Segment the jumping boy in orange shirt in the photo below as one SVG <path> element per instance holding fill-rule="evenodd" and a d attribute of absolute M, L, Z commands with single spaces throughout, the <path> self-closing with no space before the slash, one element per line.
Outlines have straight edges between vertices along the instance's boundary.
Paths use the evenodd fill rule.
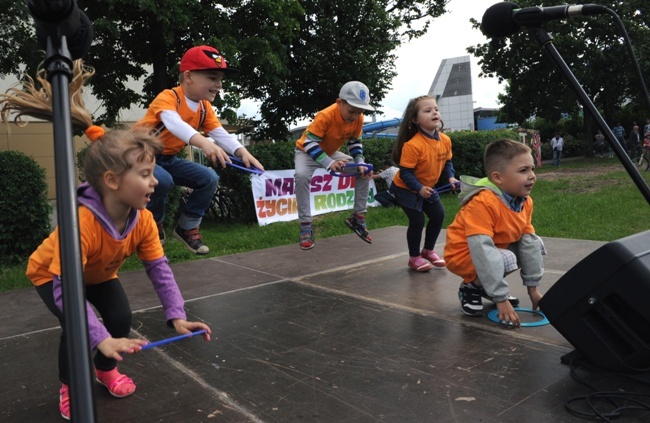
<path fill-rule="evenodd" d="M 220 178 L 214 170 L 201 164 L 177 157 L 177 153 L 189 145 L 199 147 L 216 167 L 218 162 L 223 167 L 230 161 L 228 154 L 238 157 L 249 167 L 254 166 L 263 170 L 262 166 L 237 139 L 223 128 L 211 105 L 221 89 L 223 77 L 238 71 L 228 66 L 224 57 L 217 49 L 209 46 L 198 46 L 189 49 L 183 56 L 180 63 L 180 85 L 162 92 L 152 101 L 144 117 L 137 123 L 136 127 L 149 127 L 164 143 L 164 152 L 157 156 L 154 176 L 159 182 L 147 208 L 152 212 L 157 224 L 161 243 L 165 243 L 165 232 L 163 226 L 167 194 L 175 184 L 192 188 L 192 192 L 181 210 L 181 215 L 173 235 L 195 254 L 207 254 L 210 250 L 201 240 L 199 229 L 202 219 L 210 204 Z"/>
<path fill-rule="evenodd" d="M 301 225 L 300 238 L 300 246 L 304 251 L 314 247 L 314 236 L 312 221 L 310 192 L 312 175 L 316 169 L 322 168 L 341 173 L 350 159 L 359 165 L 358 169 L 360 176 L 356 177 L 354 203 L 352 214 L 345 220 L 345 224 L 366 242 L 371 244 L 372 240 L 367 230 L 364 215 L 366 211 L 371 173 L 363 166 L 364 159 L 361 141 L 364 121 L 363 110 L 374 111 L 370 103 L 370 96 L 367 86 L 357 81 L 351 81 L 344 84 L 335 103 L 319 112 L 296 143 L 295 156 L 295 191 L 299 220 Z M 350 156 L 338 150 L 345 143 Z"/>
<path fill-rule="evenodd" d="M 448 270 L 464 279 L 458 293 L 463 312 L 470 316 L 483 316 L 482 297 L 496 303 L 499 322 L 520 326 L 520 319 L 513 307 L 518 305 L 519 300 L 511 296 L 505 276 L 521 267 L 521 277 L 532 303 L 532 309 L 536 310 L 542 295 L 537 288 L 544 272 L 542 256 L 545 252 L 543 242 L 536 234 L 532 224 L 533 202 L 530 194 L 536 181 L 535 168 L 530 148 L 522 143 L 506 139 L 489 143 L 484 154 L 484 166 L 488 177 L 481 179 L 461 175 L 461 208 L 446 233 L 447 237 L 444 253 Z"/>

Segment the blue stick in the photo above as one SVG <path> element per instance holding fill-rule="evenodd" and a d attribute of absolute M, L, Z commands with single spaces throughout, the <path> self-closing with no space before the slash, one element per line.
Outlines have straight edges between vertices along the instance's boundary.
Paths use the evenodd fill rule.
<path fill-rule="evenodd" d="M 438 188 L 434 188 L 437 193 L 439 194 L 454 190 L 459 188 L 461 184 L 457 183 L 455 184 L 450 184 L 444 185 Z"/>
<path fill-rule="evenodd" d="M 363 166 L 367 168 L 367 172 L 373 171 L 374 168 L 372 164 L 362 163 L 347 163 L 345 166 L 346 169 L 355 168 L 360 167 L 358 166 Z M 329 173 L 334 176 L 341 177 L 348 177 L 359 176 L 360 174 L 359 172 L 351 173 L 342 172 L 338 172 L 331 170 Z"/>
<path fill-rule="evenodd" d="M 199 331 L 192 332 L 188 334 L 185 334 L 170 338 L 165 339 L 158 341 L 149 343 L 141 347 L 142 351 L 152 348 L 156 347 L 177 341 L 183 339 L 192 337 L 196 335 L 202 334 L 206 332 L 206 330 L 197 330 Z"/>
<path fill-rule="evenodd" d="M 251 173 L 260 175 L 264 173 L 262 170 L 257 168 L 253 166 L 250 167 L 252 168 L 247 168 L 242 160 L 233 156 L 229 156 L 230 160 L 231 158 L 232 163 L 228 162 L 226 162 L 227 165 L 243 171 Z"/>

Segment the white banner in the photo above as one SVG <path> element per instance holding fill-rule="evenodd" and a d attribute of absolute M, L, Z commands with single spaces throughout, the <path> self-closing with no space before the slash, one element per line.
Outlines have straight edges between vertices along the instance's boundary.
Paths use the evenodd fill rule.
<path fill-rule="evenodd" d="M 295 195 L 294 169 L 265 171 L 262 175 L 252 175 L 252 189 L 258 222 L 261 227 L 270 223 L 282 221 L 289 221 L 298 219 L 298 214 Z M 352 177 L 337 177 L 330 174 L 324 169 L 318 169 L 314 172 L 311 182 L 311 212 L 313 216 L 335 211 L 352 209 L 354 204 L 354 189 L 356 178 Z M 370 180 L 370 186 L 368 200 L 368 206 L 381 206 L 374 198 L 376 191 L 374 180 Z"/>

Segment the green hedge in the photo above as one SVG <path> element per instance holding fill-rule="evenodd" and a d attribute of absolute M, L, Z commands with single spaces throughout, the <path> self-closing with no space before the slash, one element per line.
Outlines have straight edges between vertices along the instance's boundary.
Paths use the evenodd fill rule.
<path fill-rule="evenodd" d="M 47 186 L 45 170 L 38 165 L 33 159 L 18 151 L 1 151 L 0 156 L 0 190 L 1 194 L 0 199 L 0 264 L 6 264 L 11 265 L 26 261 L 31 254 L 51 232 L 50 218 L 51 206 L 47 197 Z"/>
<path fill-rule="evenodd" d="M 453 146 L 453 161 L 457 177 L 463 174 L 478 176 L 484 175 L 483 162 L 483 152 L 487 144 L 492 141 L 503 138 L 519 139 L 518 132 L 510 130 L 496 130 L 475 132 L 463 131 L 449 133 Z M 257 223 L 254 200 L 250 181 L 251 175 L 230 167 L 215 169 L 220 176 L 220 192 L 230 197 L 231 202 L 237 205 L 238 213 L 234 218 L 239 221 L 247 223 Z M 294 142 L 279 142 L 277 143 L 259 143 L 248 147 L 249 151 L 263 164 L 266 170 L 281 170 L 294 168 Z M 377 170 L 391 164 L 391 151 L 394 142 L 394 138 L 374 138 L 363 140 L 364 155 L 367 163 L 373 164 Z M 179 191 L 175 190 L 168 200 L 168 206 L 165 225 L 173 228 L 177 215 Z M 550 160 L 550 147 L 547 154 Z M 546 145 L 542 150 L 544 157 Z M 204 163 L 210 162 L 204 159 Z M 381 185 L 383 181 L 377 181 Z"/>

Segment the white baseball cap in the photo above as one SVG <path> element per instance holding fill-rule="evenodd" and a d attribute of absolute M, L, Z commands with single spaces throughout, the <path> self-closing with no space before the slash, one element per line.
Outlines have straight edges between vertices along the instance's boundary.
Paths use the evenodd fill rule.
<path fill-rule="evenodd" d="M 375 111 L 374 107 L 370 106 L 370 96 L 369 91 L 366 85 L 358 81 L 350 81 L 343 85 L 338 96 L 354 107 L 370 111 Z"/>

